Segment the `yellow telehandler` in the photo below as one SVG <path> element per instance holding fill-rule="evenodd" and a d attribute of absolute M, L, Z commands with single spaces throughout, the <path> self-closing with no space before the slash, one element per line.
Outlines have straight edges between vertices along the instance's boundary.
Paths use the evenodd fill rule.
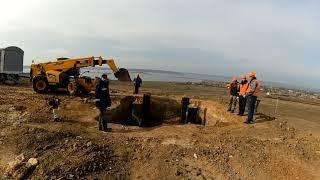
<path fill-rule="evenodd" d="M 117 67 L 113 59 L 104 60 L 101 56 L 99 57 L 73 58 L 59 58 L 55 61 L 51 62 L 34 64 L 31 65 L 30 73 L 30 77 L 32 81 L 33 85 L 33 89 L 38 93 L 46 93 L 49 89 L 62 88 L 66 88 L 70 95 L 78 95 L 81 93 L 88 93 L 95 89 L 96 80 L 89 77 L 80 75 L 80 68 L 85 67 L 94 67 L 98 65 L 101 66 L 104 64 L 107 64 L 113 72 L 116 78 L 121 81 L 131 81 L 129 73 L 127 69 Z"/>

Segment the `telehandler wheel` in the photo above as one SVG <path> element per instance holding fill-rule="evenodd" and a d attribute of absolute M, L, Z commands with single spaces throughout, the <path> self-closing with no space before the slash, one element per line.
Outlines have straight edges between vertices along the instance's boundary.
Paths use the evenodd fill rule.
<path fill-rule="evenodd" d="M 67 90 L 69 94 L 69 95 L 74 96 L 79 94 L 80 92 L 80 88 L 78 84 L 75 79 L 70 79 L 68 84 L 67 86 Z"/>
<path fill-rule="evenodd" d="M 34 91 L 36 91 L 38 93 L 46 93 L 48 90 L 49 89 L 47 79 L 45 77 L 39 76 L 34 78 L 33 79 L 33 87 Z"/>

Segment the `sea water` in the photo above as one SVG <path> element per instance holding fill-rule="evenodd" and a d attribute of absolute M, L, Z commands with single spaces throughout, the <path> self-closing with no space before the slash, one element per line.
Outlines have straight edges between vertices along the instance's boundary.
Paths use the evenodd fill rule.
<path fill-rule="evenodd" d="M 156 81 L 177 82 L 191 82 L 212 81 L 225 81 L 227 77 L 220 76 L 201 74 L 190 73 L 186 73 L 167 71 L 156 70 L 140 69 L 128 69 L 129 73 L 132 79 L 138 74 L 139 74 L 141 78 L 145 81 Z M 85 68 L 81 68 L 80 72 L 82 76 L 88 76 L 93 78 L 95 77 L 99 77 L 104 73 L 105 73 L 109 74 L 109 78 L 113 80 L 117 80 L 114 76 L 112 71 L 108 68 L 100 67 L 89 67 Z M 30 67 L 25 66 L 23 70 L 25 74 L 30 72 Z"/>

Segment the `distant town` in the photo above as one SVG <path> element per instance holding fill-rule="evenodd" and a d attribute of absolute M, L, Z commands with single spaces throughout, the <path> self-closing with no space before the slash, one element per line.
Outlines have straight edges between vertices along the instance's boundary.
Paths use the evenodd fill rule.
<path fill-rule="evenodd" d="M 262 86 L 262 90 L 264 93 L 266 97 L 275 98 L 285 99 L 286 98 L 294 98 L 298 99 L 296 101 L 300 99 L 307 100 L 320 100 L 320 92 L 304 90 L 300 89 L 293 89 L 282 87 L 272 87 L 268 85 L 266 86 Z M 219 81 L 202 81 L 198 83 L 189 82 L 186 84 L 193 84 L 206 86 L 219 87 L 223 88 L 226 87 L 227 82 Z"/>

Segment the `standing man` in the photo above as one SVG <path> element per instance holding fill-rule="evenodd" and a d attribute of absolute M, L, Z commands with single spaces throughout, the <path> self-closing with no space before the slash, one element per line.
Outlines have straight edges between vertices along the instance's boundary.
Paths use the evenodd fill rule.
<path fill-rule="evenodd" d="M 235 113 L 234 112 L 236 108 L 238 95 L 239 91 L 238 86 L 239 82 L 238 84 L 237 78 L 235 75 L 232 79 L 231 83 L 228 84 L 227 87 L 230 91 L 230 95 L 229 106 L 228 111 L 231 111 L 231 113 Z"/>
<path fill-rule="evenodd" d="M 134 88 L 135 86 L 134 94 L 138 94 L 139 93 L 139 89 L 142 83 L 142 79 L 140 77 L 138 73 L 136 78 L 134 78 L 133 82 L 134 80 Z"/>
<path fill-rule="evenodd" d="M 250 124 L 254 123 L 253 120 L 253 118 L 255 110 L 255 106 L 257 99 L 258 94 L 260 90 L 261 85 L 259 81 L 257 80 L 256 75 L 254 72 L 250 72 L 249 75 L 251 79 L 249 83 L 249 88 L 247 92 L 246 93 L 248 104 L 247 102 L 248 108 L 248 117 L 246 121 L 244 123 Z"/>
<path fill-rule="evenodd" d="M 239 84 L 239 88 L 240 92 L 239 93 L 239 111 L 238 115 L 241 116 L 245 115 L 244 114 L 247 100 L 245 96 L 245 95 L 249 88 L 249 84 L 247 80 L 246 75 L 243 75 L 241 76 L 242 80 Z"/>
<path fill-rule="evenodd" d="M 103 74 L 100 80 L 99 78 L 98 81 L 96 85 L 95 93 L 96 101 L 96 107 L 99 108 L 100 112 L 99 117 L 99 130 L 101 131 L 110 132 L 111 130 L 111 128 L 107 128 L 107 124 L 106 109 L 111 106 L 111 100 L 109 90 L 109 83 L 107 74 Z"/>

